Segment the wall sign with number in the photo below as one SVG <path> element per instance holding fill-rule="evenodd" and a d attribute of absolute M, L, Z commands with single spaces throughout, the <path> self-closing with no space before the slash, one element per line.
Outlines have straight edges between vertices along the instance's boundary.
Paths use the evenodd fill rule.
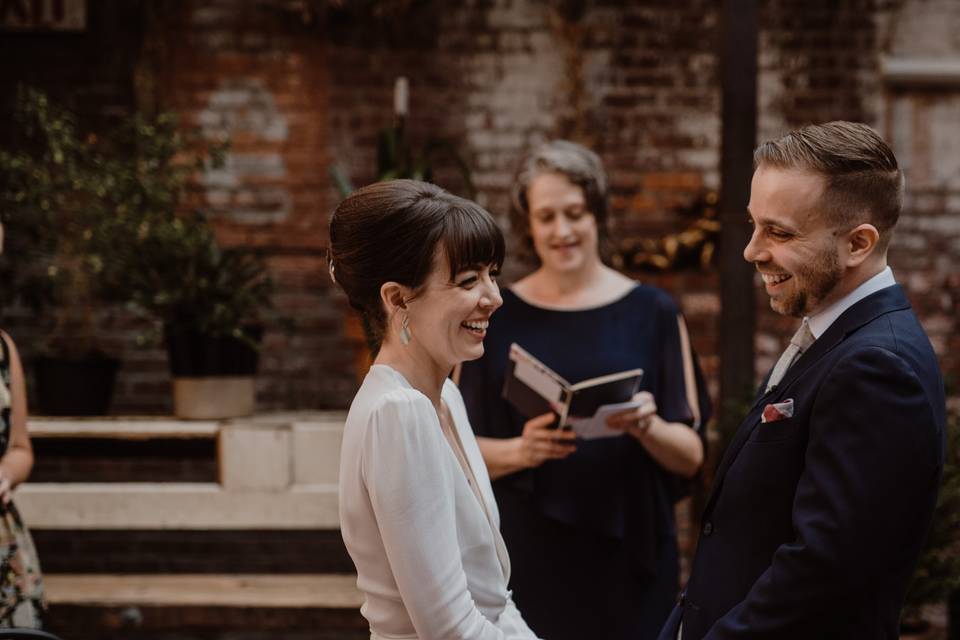
<path fill-rule="evenodd" d="M 0 0 L 0 31 L 34 32 L 45 31 L 82 31 L 86 28 L 87 0 Z"/>

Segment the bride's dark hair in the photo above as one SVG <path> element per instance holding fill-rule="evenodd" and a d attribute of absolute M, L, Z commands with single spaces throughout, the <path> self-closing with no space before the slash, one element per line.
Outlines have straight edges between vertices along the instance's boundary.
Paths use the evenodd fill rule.
<path fill-rule="evenodd" d="M 470 268 L 491 265 L 501 267 L 505 252 L 503 234 L 490 214 L 474 202 L 455 196 L 432 184 L 410 180 L 395 180 L 371 184 L 354 192 L 337 207 L 330 220 L 329 267 L 335 280 L 345 292 L 351 305 L 362 314 L 368 341 L 374 354 L 378 352 L 384 336 L 387 318 L 380 296 L 380 289 L 385 282 L 393 281 L 415 290 L 423 285 L 431 271 L 438 248 L 442 251 L 449 265 L 451 280 L 460 272 Z"/>

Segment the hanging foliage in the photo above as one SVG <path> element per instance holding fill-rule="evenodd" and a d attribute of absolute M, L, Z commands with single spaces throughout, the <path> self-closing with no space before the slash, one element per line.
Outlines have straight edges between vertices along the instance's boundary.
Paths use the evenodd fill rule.
<path fill-rule="evenodd" d="M 718 198 L 716 192 L 708 191 L 700 194 L 691 204 L 675 209 L 676 216 L 693 220 L 680 232 L 657 238 L 629 238 L 622 240 L 616 248 L 614 256 L 614 265 L 621 269 L 649 271 L 676 271 L 692 268 L 708 269 L 712 264 L 721 225 L 716 208 Z"/>

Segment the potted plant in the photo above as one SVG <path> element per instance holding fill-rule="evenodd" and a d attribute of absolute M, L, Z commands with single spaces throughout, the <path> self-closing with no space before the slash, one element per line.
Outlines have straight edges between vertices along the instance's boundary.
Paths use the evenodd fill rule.
<path fill-rule="evenodd" d="M 187 215 L 160 215 L 140 221 L 136 228 L 130 228 L 127 243 L 115 249 L 110 266 L 104 270 L 104 277 L 111 289 L 122 294 L 134 311 L 159 321 L 168 353 L 173 382 L 174 412 L 178 417 L 193 419 L 219 419 L 251 414 L 254 408 L 254 378 L 258 363 L 258 352 L 263 330 L 261 316 L 270 305 L 271 283 L 261 260 L 246 250 L 221 248 L 204 216 L 198 212 Z M 117 221 L 113 230 L 103 235 L 116 237 L 128 222 Z"/>
<path fill-rule="evenodd" d="M 15 152 L 0 152 L 0 203 L 14 243 L 20 242 L 5 265 L 4 282 L 12 283 L 23 301 L 56 317 L 46 344 L 97 353 L 97 314 L 124 306 L 163 327 L 173 376 L 175 411 L 186 418 L 220 418 L 252 412 L 257 346 L 262 332 L 255 324 L 269 306 L 271 289 L 264 264 L 248 250 L 222 249 L 202 212 L 181 213 L 181 204 L 186 187 L 197 173 L 222 162 L 226 143 L 210 143 L 193 130 L 181 128 L 176 115 L 167 113 L 148 119 L 136 113 L 106 135 L 80 137 L 75 117 L 34 90 L 21 91 L 18 113 L 23 137 Z M 37 366 L 36 382 L 40 390 L 41 408 L 52 413 L 106 413 L 106 409 L 52 411 L 42 395 L 45 377 Z M 64 377 L 76 393 L 90 377 L 73 372 Z M 181 401 L 198 398 L 191 409 Z"/>
<path fill-rule="evenodd" d="M 923 632 L 929 625 L 923 617 L 923 608 L 928 605 L 947 602 L 952 632 L 956 632 L 960 623 L 957 618 L 956 595 L 960 589 L 960 416 L 955 407 L 949 407 L 947 418 L 947 445 L 943 476 L 932 525 L 914 573 L 907 589 L 904 600 L 904 613 L 901 628 L 902 632 Z"/>
<path fill-rule="evenodd" d="M 175 115 L 164 113 L 151 121 L 137 116 L 128 123 L 121 138 L 137 159 L 116 188 L 118 192 L 132 194 L 123 201 L 136 201 L 138 206 L 101 219 L 89 239 L 94 252 L 107 256 L 99 275 L 102 289 L 140 315 L 158 321 L 167 348 L 173 381 L 174 413 L 179 417 L 193 419 L 217 419 L 247 415 L 254 410 L 254 380 L 262 331 L 261 317 L 271 306 L 272 285 L 263 261 L 246 248 L 221 248 L 204 213 L 179 211 L 186 186 L 197 172 L 221 162 L 225 145 L 210 145 L 194 132 L 182 130 Z"/>
<path fill-rule="evenodd" d="M 21 88 L 17 98 L 15 137 L 7 149 L 0 151 L 0 214 L 10 242 L 0 264 L 0 277 L 6 285 L 5 307 L 25 304 L 41 323 L 45 335 L 32 361 L 36 394 L 40 412 L 56 415 L 94 415 L 107 413 L 119 362 L 108 354 L 96 336 L 96 316 L 104 311 L 97 279 L 102 260 L 88 251 L 91 231 L 105 211 L 101 194 L 108 190 L 111 176 L 94 171 L 96 138 L 80 138 L 76 118 L 68 111 L 50 102 L 42 92 Z"/>

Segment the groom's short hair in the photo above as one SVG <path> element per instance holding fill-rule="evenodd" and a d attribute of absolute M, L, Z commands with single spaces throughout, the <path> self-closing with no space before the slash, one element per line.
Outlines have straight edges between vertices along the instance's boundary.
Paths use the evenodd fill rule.
<path fill-rule="evenodd" d="M 821 175 L 825 178 L 825 188 L 818 206 L 835 227 L 846 230 L 865 222 L 875 225 L 880 235 L 878 249 L 886 251 L 902 208 L 904 189 L 904 176 L 891 149 L 876 131 L 864 124 L 844 121 L 834 121 L 822 124 L 809 125 L 789 133 L 781 138 L 763 143 L 754 152 L 754 168 L 767 167 L 808 171 Z"/>

